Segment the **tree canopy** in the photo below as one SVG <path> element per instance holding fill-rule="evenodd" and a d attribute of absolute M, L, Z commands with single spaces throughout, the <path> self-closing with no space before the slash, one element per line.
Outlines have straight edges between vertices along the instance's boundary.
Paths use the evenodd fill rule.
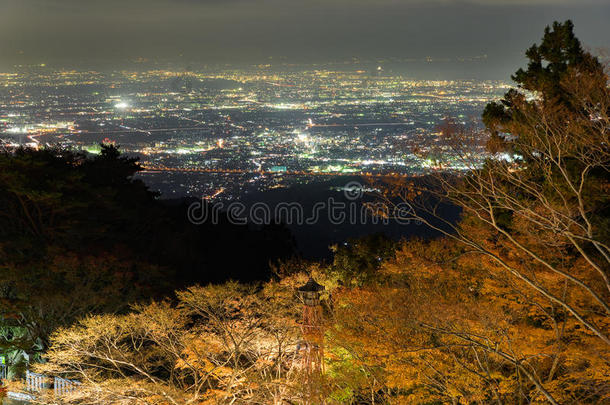
<path fill-rule="evenodd" d="M 269 260 L 291 256 L 292 248 L 290 233 L 281 226 L 254 228 L 232 225 L 222 217 L 219 224 L 193 225 L 187 218 L 188 200 L 169 203 L 161 200 L 134 176 L 141 170 L 137 158 L 124 156 L 113 145 L 102 145 L 101 154 L 93 156 L 60 148 L 34 149 L 20 149 L 0 153 L 0 282 L 2 286 L 0 309 L 3 327 L 8 328 L 0 339 L 0 344 L 7 349 L 24 350 L 34 356 L 46 347 L 50 333 L 57 327 L 68 324 L 87 313 L 122 312 L 132 303 L 170 294 L 175 288 L 194 282 L 223 281 L 232 278 L 248 281 L 269 278 Z M 231 254 L 236 245 L 240 243 L 243 255 Z"/>

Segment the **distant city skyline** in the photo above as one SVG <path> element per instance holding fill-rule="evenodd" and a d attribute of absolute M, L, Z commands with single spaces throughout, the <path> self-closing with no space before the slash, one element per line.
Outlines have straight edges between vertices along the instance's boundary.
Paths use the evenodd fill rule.
<path fill-rule="evenodd" d="M 186 66 L 194 64 L 237 63 L 325 62 L 358 58 L 446 58 L 451 60 L 487 55 L 486 59 L 474 68 L 477 75 L 502 79 L 522 65 L 524 49 L 540 38 L 542 28 L 556 20 L 573 19 L 575 31 L 586 47 L 610 48 L 610 2 L 606 0 L 571 1 L 561 0 L 535 0 L 531 1 L 485 0 L 458 1 L 384 0 L 374 1 L 352 0 L 121 0 L 2 0 L 0 6 L 0 69 L 13 69 L 14 65 L 43 63 L 58 66 L 97 66 L 101 68 L 122 67 L 139 58 L 169 61 Z M 470 66 L 458 66 L 454 69 L 470 70 Z"/>
<path fill-rule="evenodd" d="M 449 81 L 413 80 L 381 70 L 339 71 L 337 67 L 274 73 L 265 66 L 257 69 L 212 71 L 186 74 L 180 71 L 154 70 L 146 72 L 116 71 L 108 73 L 70 71 L 54 72 L 47 67 L 34 68 L 22 73 L 0 73 L 0 144 L 12 149 L 24 145 L 36 148 L 55 145 L 100 154 L 100 143 L 121 144 L 121 151 L 141 157 L 140 163 L 148 170 L 143 175 L 147 183 L 166 197 L 189 196 L 229 200 L 242 197 L 250 191 L 261 191 L 338 176 L 417 176 L 442 166 L 444 170 L 461 171 L 465 166 L 446 145 L 439 144 L 439 125 L 448 116 L 465 125 L 475 125 L 487 102 L 501 97 L 510 88 L 505 81 Z M 479 149 L 475 160 L 486 155 Z"/>

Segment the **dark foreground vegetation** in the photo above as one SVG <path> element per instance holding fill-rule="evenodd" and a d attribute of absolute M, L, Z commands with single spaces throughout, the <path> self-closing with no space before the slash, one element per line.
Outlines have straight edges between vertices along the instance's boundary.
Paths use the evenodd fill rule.
<path fill-rule="evenodd" d="M 47 347 L 48 337 L 55 327 L 69 324 L 87 313 L 121 312 L 135 302 L 166 296 L 182 286 L 236 279 L 247 281 L 269 279 L 269 262 L 293 255 L 293 246 L 290 233 L 278 224 L 257 228 L 233 225 L 220 215 L 219 223 L 196 225 L 189 222 L 186 213 L 189 201 L 162 201 L 141 182 L 131 178 L 140 169 L 136 159 L 125 157 L 112 145 L 103 145 L 101 155 L 93 156 L 60 149 L 24 149 L 0 153 L 0 253 L 3 329 L 1 345 L 12 354 L 9 360 L 13 365 L 26 362 L 25 353 L 36 356 Z"/>
<path fill-rule="evenodd" d="M 184 222 L 183 207 L 162 205 L 142 184 L 130 179 L 138 165 L 107 146 L 101 156 L 90 159 L 64 151 L 20 151 L 0 156 L 1 207 L 2 341 L 5 349 L 25 357 L 41 372 L 81 380 L 83 386 L 63 401 L 77 403 L 210 404 L 527 404 L 604 404 L 610 402 L 610 147 L 610 94 L 607 75 L 600 61 L 582 49 L 569 21 L 546 29 L 542 42 L 527 51 L 529 65 L 512 77 L 519 86 L 486 108 L 483 117 L 490 157 L 482 167 L 474 165 L 464 177 L 436 176 L 431 190 L 410 184 L 385 184 L 389 202 L 398 195 L 415 208 L 410 214 L 445 236 L 430 241 L 412 240 L 393 245 L 375 237 L 334 248 L 334 260 L 330 265 L 292 260 L 281 261 L 268 281 L 256 284 L 230 282 L 188 287 L 188 283 L 214 281 L 214 273 L 243 278 L 242 268 L 263 268 L 268 257 L 281 258 L 288 247 L 278 231 L 242 229 L 227 225 L 195 228 Z M 326 287 L 322 296 L 324 371 L 316 375 L 306 374 L 302 366 L 301 304 L 294 291 L 312 276 Z M 469 162 L 469 143 L 481 139 L 467 130 L 447 122 L 443 139 Z M 461 207 L 461 222 L 440 226 L 430 219 L 439 200 Z M 174 299 L 160 298 L 177 288 Z"/>

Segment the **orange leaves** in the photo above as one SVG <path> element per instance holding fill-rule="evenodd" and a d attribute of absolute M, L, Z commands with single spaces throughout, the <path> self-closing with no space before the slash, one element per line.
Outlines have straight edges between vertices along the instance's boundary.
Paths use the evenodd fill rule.
<path fill-rule="evenodd" d="M 382 262 L 378 277 L 357 288 L 342 286 L 332 272 L 325 273 L 322 265 L 309 268 L 319 282 L 326 286 L 324 293 L 324 347 L 326 372 L 319 384 L 338 403 L 374 398 L 376 402 L 415 404 L 435 401 L 440 403 L 541 402 L 553 398 L 560 403 L 601 403 L 608 399 L 609 351 L 593 333 L 567 314 L 563 307 L 529 289 L 519 278 L 505 272 L 499 264 L 447 239 L 432 241 L 412 241 L 403 243 L 392 258 Z M 302 334 L 299 329 L 301 310 L 294 288 L 307 281 L 307 274 L 296 272 L 262 286 L 245 286 L 234 283 L 219 286 L 193 287 L 177 293 L 179 304 L 159 303 L 134 307 L 130 314 L 84 318 L 77 326 L 57 331 L 45 367 L 50 372 L 67 371 L 85 376 L 96 387 L 115 396 L 130 394 L 162 403 L 167 396 L 192 403 L 282 403 L 287 397 L 296 404 L 302 397 L 296 349 Z M 566 289 L 564 279 L 554 272 L 536 268 L 535 276 L 551 290 L 583 308 L 593 308 L 589 295 Z M 522 265 L 522 255 L 509 253 L 500 242 L 491 238 L 483 242 L 513 265 Z M 592 310 L 590 316 L 601 330 L 610 328 L 608 317 Z M 587 263 L 573 259 L 569 270 L 585 278 Z M 105 384 L 111 378 L 115 385 Z"/>
<path fill-rule="evenodd" d="M 491 402 L 497 398 L 505 403 L 515 403 L 524 397 L 533 402 L 545 401 L 552 396 L 563 402 L 576 402 L 578 386 L 582 384 L 593 398 L 605 398 L 607 394 L 592 388 L 597 383 L 608 382 L 609 366 L 601 360 L 609 352 L 603 345 L 564 312 L 561 307 L 533 293 L 517 278 L 503 277 L 496 263 L 462 249 L 445 240 L 428 242 L 410 241 L 397 250 L 395 259 L 383 264 L 381 272 L 387 276 L 383 282 L 357 289 L 338 289 L 333 292 L 336 325 L 332 330 L 333 342 L 349 349 L 360 367 L 383 370 L 377 375 L 389 389 L 403 394 L 392 397 L 399 403 L 417 403 L 434 400 L 445 402 Z M 561 277 L 551 272 L 540 272 L 538 277 L 561 291 Z M 548 388 L 546 396 L 537 391 L 535 383 Z M 609 327 L 602 315 L 597 321 L 600 328 Z M 593 369 L 601 371 L 592 375 Z"/>

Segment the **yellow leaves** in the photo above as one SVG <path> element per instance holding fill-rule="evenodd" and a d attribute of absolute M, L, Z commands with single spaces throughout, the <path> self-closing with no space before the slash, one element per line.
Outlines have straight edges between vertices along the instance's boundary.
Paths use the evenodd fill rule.
<path fill-rule="evenodd" d="M 216 405 L 220 403 L 221 403 L 222 398 L 223 400 L 227 395 L 225 391 L 213 389 L 209 389 L 211 390 L 206 391 L 204 398 L 202 398 L 201 402 L 198 402 L 199 405 Z"/>
<path fill-rule="evenodd" d="M 325 308 L 325 334 L 318 343 L 324 343 L 330 384 L 345 398 L 352 398 L 358 390 L 391 393 L 388 403 L 417 404 L 427 402 L 488 403 L 497 397 L 504 403 L 517 403 L 524 396 L 532 403 L 544 400 L 523 370 L 534 375 L 561 403 L 580 403 L 582 392 L 596 392 L 596 399 L 608 399 L 610 393 L 598 388 L 607 385 L 610 370 L 608 349 L 556 304 L 523 287 L 524 283 L 500 270 L 496 263 L 444 240 L 430 242 L 414 241 L 403 244 L 392 259 L 382 263 L 380 281 L 357 288 L 342 287 L 319 266 L 310 268 L 317 280 L 327 287 L 324 299 L 332 303 Z M 298 371 L 293 368 L 296 344 L 302 335 L 298 327 L 301 309 L 294 295 L 295 288 L 307 282 L 308 274 L 292 273 L 282 279 L 255 288 L 232 283 L 222 286 L 193 287 L 178 293 L 180 304 L 176 306 L 165 302 L 134 306 L 130 314 L 87 317 L 75 326 L 58 331 L 54 337 L 47 370 L 83 370 L 91 381 L 98 382 L 113 378 L 117 386 L 103 389 L 142 394 L 147 388 L 152 403 L 163 403 L 163 396 L 170 392 L 182 401 L 205 404 L 220 404 L 224 401 L 272 403 L 271 397 L 298 392 Z M 538 280 L 558 294 L 565 286 L 556 274 L 536 269 Z M 581 307 L 594 309 L 586 295 L 568 291 L 564 296 Z M 609 317 L 592 310 L 590 316 L 601 329 L 609 330 Z M 586 264 L 577 260 L 572 262 L 574 274 L 584 271 Z M 512 265 L 518 265 L 521 257 L 503 251 Z M 504 248 L 495 242 L 486 241 L 499 252 Z M 195 396 L 196 387 L 205 387 Z"/>
<path fill-rule="evenodd" d="M 571 390 L 591 391 L 595 384 L 609 385 L 610 366 L 602 360 L 610 355 L 603 344 L 554 303 L 541 298 L 516 279 L 501 277 L 495 263 L 475 255 L 463 255 L 449 244 L 443 246 L 440 242 L 426 243 L 415 241 L 404 244 L 396 253 L 395 259 L 384 263 L 381 270 L 388 278 L 385 282 L 356 289 L 338 289 L 333 292 L 336 325 L 331 331 L 333 344 L 343 345 L 351 350 L 358 366 L 383 369 L 383 384 L 406 394 L 395 403 L 417 403 L 436 400 L 444 403 L 453 398 L 460 403 L 487 402 L 499 395 L 504 403 L 517 403 L 520 395 L 527 395 L 532 403 L 548 399 L 533 389 L 532 381 L 518 367 L 524 367 L 544 384 L 549 377 L 555 398 L 567 398 L 564 403 L 579 403 Z M 539 272 L 539 279 L 562 288 L 561 278 L 551 272 Z M 600 328 L 609 330 L 608 317 L 600 316 L 595 320 Z M 586 305 L 585 295 L 573 296 Z M 597 390 L 599 398 L 604 398 L 609 394 Z M 458 260 L 447 260 L 453 256 Z"/>
<path fill-rule="evenodd" d="M 178 293 L 180 303 L 158 302 L 133 306 L 131 312 L 123 315 L 88 316 L 72 327 L 59 330 L 52 338 L 52 347 L 48 353 L 44 371 L 50 373 L 65 372 L 79 374 L 79 379 L 86 382 L 82 389 L 96 389 L 112 403 L 121 396 L 141 399 L 142 403 L 165 404 L 170 396 L 180 403 L 220 403 L 228 398 L 237 398 L 247 404 L 247 398 L 265 397 L 267 391 L 276 390 L 287 382 L 287 372 L 294 358 L 294 353 L 300 333 L 296 321 L 299 314 L 295 307 L 294 292 L 279 283 L 261 288 L 230 283 L 225 286 L 194 287 Z"/>
<path fill-rule="evenodd" d="M 185 339 L 185 347 L 186 345 L 185 353 L 193 352 L 196 353 L 220 353 L 225 350 L 225 346 L 223 342 L 219 337 L 214 334 L 210 333 L 201 332 L 194 334 L 188 335 L 188 338 Z"/>
<path fill-rule="evenodd" d="M 209 377 L 213 377 L 220 380 L 233 374 L 234 369 L 228 366 L 229 363 L 223 360 L 213 362 L 212 359 L 221 359 L 227 348 L 218 337 L 211 334 L 207 334 L 185 339 L 185 347 L 176 361 L 175 366 L 176 370 L 195 369 L 202 376 Z"/>

